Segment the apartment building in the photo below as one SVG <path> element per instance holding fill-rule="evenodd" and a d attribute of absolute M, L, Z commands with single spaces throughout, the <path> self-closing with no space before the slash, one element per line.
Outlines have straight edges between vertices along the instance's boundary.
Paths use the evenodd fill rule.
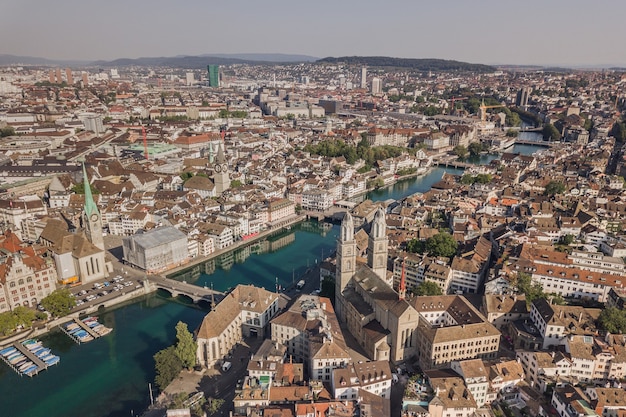
<path fill-rule="evenodd" d="M 301 295 L 289 310 L 283 313 L 271 321 L 271 330 L 272 340 L 287 347 L 287 354 L 292 356 L 294 360 L 308 363 L 310 376 L 315 379 L 330 381 L 334 369 L 346 366 L 351 360 L 341 330 L 331 303 L 329 299 L 312 295 Z"/>
<path fill-rule="evenodd" d="M 539 332 L 543 341 L 542 349 L 547 349 L 555 346 L 564 345 L 568 335 L 584 335 L 591 336 L 596 333 L 595 323 L 600 313 L 600 309 L 591 309 L 575 306 L 570 306 L 552 305 L 546 299 L 541 298 L 533 301 L 531 305 L 530 317 L 534 325 Z"/>
<path fill-rule="evenodd" d="M 351 363 L 345 367 L 333 370 L 331 382 L 333 391 L 333 398 L 340 400 L 353 400 L 358 399 L 359 390 L 364 390 L 384 398 L 390 398 L 392 381 L 392 372 L 388 361 L 372 361 L 370 362 L 356 363 Z"/>

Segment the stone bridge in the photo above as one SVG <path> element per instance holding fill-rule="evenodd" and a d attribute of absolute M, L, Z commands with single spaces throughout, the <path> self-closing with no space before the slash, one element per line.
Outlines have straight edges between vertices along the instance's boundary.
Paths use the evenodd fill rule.
<path fill-rule="evenodd" d="M 160 289 L 166 291 L 174 298 L 180 295 L 186 296 L 195 303 L 202 301 L 211 303 L 214 296 L 216 305 L 223 297 L 224 293 L 205 287 L 201 287 L 196 285 L 190 284 L 184 281 L 178 281 L 158 275 L 153 275 L 148 277 L 147 281 L 153 289 Z"/>

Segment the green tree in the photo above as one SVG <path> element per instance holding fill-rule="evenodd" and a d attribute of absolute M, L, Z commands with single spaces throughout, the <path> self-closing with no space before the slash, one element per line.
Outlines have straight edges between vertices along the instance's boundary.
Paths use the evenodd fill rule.
<path fill-rule="evenodd" d="M 543 129 L 542 133 L 544 140 L 556 141 L 560 141 L 561 135 L 554 125 L 550 124 L 546 124 Z"/>
<path fill-rule="evenodd" d="M 545 188 L 544 194 L 548 196 L 553 196 L 557 194 L 562 194 L 566 189 L 565 185 L 562 182 L 553 180 L 548 183 Z"/>
<path fill-rule="evenodd" d="M 622 334 L 626 332 L 626 310 L 620 310 L 614 307 L 610 307 L 603 310 L 602 311 L 598 319 L 598 323 L 602 329 L 608 332 L 617 334 L 618 333 Z"/>
<path fill-rule="evenodd" d="M 532 276 L 526 273 L 520 272 L 517 277 L 517 288 L 519 292 L 525 294 L 527 304 L 531 304 L 533 300 L 540 298 L 547 298 L 543 291 L 541 284 L 537 283 L 532 283 Z"/>
<path fill-rule="evenodd" d="M 233 188 L 238 188 L 242 186 L 243 185 L 241 181 L 239 180 L 232 180 L 231 183 L 230 187 Z"/>
<path fill-rule="evenodd" d="M 224 402 L 224 400 L 219 398 L 209 398 L 207 402 L 206 410 L 209 415 L 211 415 L 216 414 L 219 409 L 223 406 Z"/>
<path fill-rule="evenodd" d="M 15 135 L 15 130 L 12 126 L 8 126 L 6 127 L 0 128 L 0 137 L 4 137 L 11 136 Z"/>
<path fill-rule="evenodd" d="M 180 177 L 184 182 L 193 177 L 193 173 L 191 172 L 183 172 L 184 173 L 180 174 Z"/>
<path fill-rule="evenodd" d="M 18 324 L 17 323 L 16 318 L 12 311 L 8 311 L 0 314 L 0 334 L 3 336 L 7 336 L 13 332 L 16 328 Z"/>
<path fill-rule="evenodd" d="M 189 331 L 187 325 L 180 320 L 176 325 L 177 343 L 175 347 L 175 351 L 176 355 L 180 360 L 183 366 L 189 369 L 193 368 L 196 364 L 197 343 L 194 341 L 193 336 Z"/>
<path fill-rule="evenodd" d="M 41 300 L 41 305 L 54 317 L 61 317 L 67 315 L 76 304 L 76 302 L 69 289 L 63 288 L 54 291 L 46 297 Z"/>
<path fill-rule="evenodd" d="M 472 142 L 468 147 L 468 148 L 470 155 L 475 157 L 480 155 L 483 149 L 483 148 L 480 142 Z"/>
<path fill-rule="evenodd" d="M 431 281 L 424 281 L 417 286 L 413 288 L 413 294 L 420 296 L 434 296 L 443 294 L 442 289 L 435 283 Z"/>
<path fill-rule="evenodd" d="M 414 253 L 423 253 L 425 250 L 425 242 L 421 240 L 417 239 L 413 239 L 409 241 L 408 241 L 406 245 L 408 251 Z"/>
<path fill-rule="evenodd" d="M 465 185 L 472 185 L 475 181 L 475 177 L 469 174 L 464 174 L 461 178 L 461 183 Z"/>
<path fill-rule="evenodd" d="M 458 248 L 458 244 L 450 234 L 446 232 L 441 232 L 431 237 L 426 240 L 425 248 L 428 253 L 434 256 L 451 257 L 455 255 Z"/>
<path fill-rule="evenodd" d="M 458 145 L 454 147 L 453 152 L 461 159 L 465 159 L 468 155 L 468 150 L 465 146 L 461 145 Z"/>
<path fill-rule="evenodd" d="M 155 381 L 158 387 L 163 390 L 175 379 L 183 368 L 183 364 L 177 355 L 174 346 L 171 346 L 158 352 L 154 355 L 156 376 Z"/>
<path fill-rule="evenodd" d="M 573 243 L 575 239 L 575 237 L 574 236 L 570 234 L 566 234 L 566 235 L 561 237 L 559 242 L 565 245 L 569 245 Z"/>
<path fill-rule="evenodd" d="M 518 131 L 512 129 L 508 129 L 510 130 L 507 130 L 506 135 L 508 137 L 518 137 L 519 133 Z"/>

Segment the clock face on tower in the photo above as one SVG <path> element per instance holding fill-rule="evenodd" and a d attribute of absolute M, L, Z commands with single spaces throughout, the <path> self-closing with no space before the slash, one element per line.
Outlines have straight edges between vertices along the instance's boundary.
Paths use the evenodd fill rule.
<path fill-rule="evenodd" d="M 220 166 L 219 164 L 215 166 L 215 171 L 219 173 L 221 170 L 221 164 Z"/>
<path fill-rule="evenodd" d="M 221 169 L 222 171 L 227 172 L 228 168 L 226 164 L 222 164 Z"/>
<path fill-rule="evenodd" d="M 94 214 L 91 215 L 91 220 L 94 221 L 94 222 L 98 220 L 98 215 L 94 213 Z"/>

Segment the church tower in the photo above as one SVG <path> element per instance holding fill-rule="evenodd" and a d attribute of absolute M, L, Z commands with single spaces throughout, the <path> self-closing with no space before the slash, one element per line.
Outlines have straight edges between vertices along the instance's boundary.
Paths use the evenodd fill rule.
<path fill-rule="evenodd" d="M 336 263 L 335 286 L 335 296 L 336 300 L 335 307 L 338 316 L 341 316 L 340 305 L 341 295 L 347 284 L 356 272 L 356 255 L 357 249 L 354 234 L 354 223 L 351 215 L 348 211 L 343 219 L 341 224 L 340 235 L 337 240 Z"/>
<path fill-rule="evenodd" d="M 225 158 L 223 146 L 223 141 L 218 147 L 218 151 L 213 168 L 213 180 L 215 187 L 216 195 L 219 196 L 225 191 L 230 188 L 229 168 Z"/>
<path fill-rule="evenodd" d="M 87 238 L 92 244 L 102 250 L 105 250 L 102 231 L 102 220 L 96 204 L 93 198 L 85 166 L 83 162 L 83 176 L 85 197 L 85 201 L 83 217 L 83 226 L 85 230 Z"/>
<path fill-rule="evenodd" d="M 385 213 L 381 207 L 376 212 L 372 223 L 368 241 L 368 265 L 380 278 L 391 286 L 392 286 L 392 281 L 387 281 L 388 239 L 386 235 L 386 226 Z"/>

